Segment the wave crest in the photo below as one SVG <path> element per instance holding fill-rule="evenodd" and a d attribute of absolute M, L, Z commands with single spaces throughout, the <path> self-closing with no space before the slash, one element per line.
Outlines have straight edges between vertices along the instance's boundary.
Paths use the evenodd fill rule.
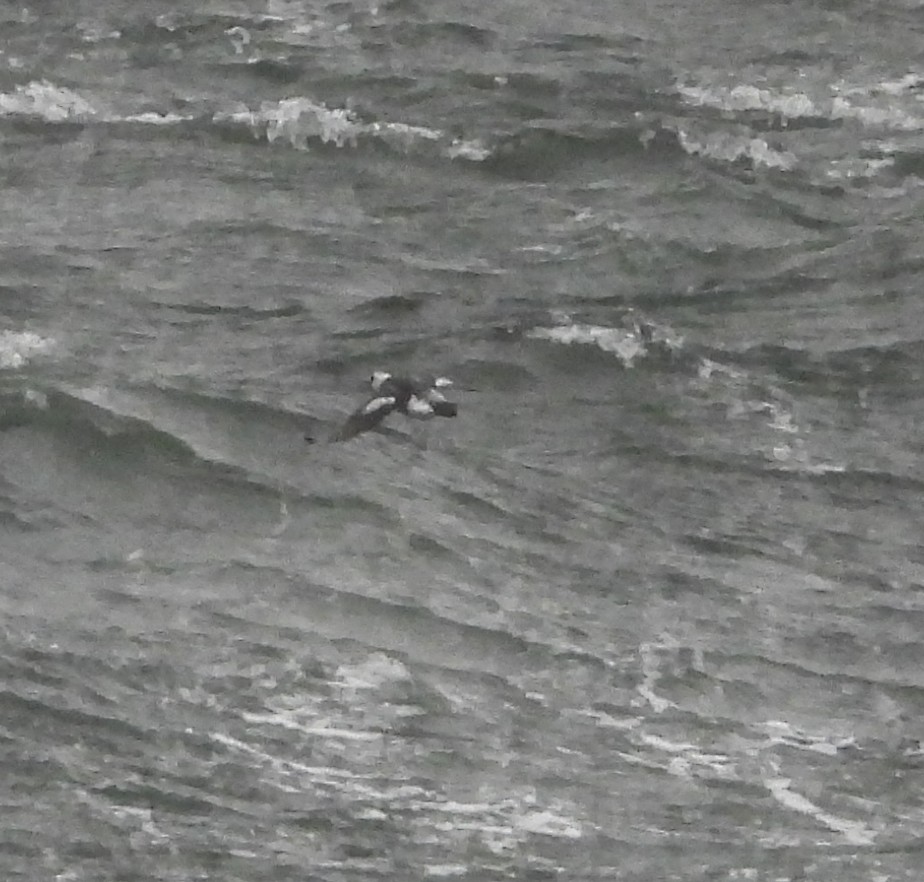
<path fill-rule="evenodd" d="M 25 85 L 17 85 L 12 93 L 0 93 L 0 116 L 18 116 L 41 119 L 50 122 L 85 122 L 98 116 L 99 109 L 77 93 L 65 87 L 55 85 L 46 80 L 31 82 Z"/>
<path fill-rule="evenodd" d="M 434 141 L 445 137 L 441 131 L 399 122 L 363 121 L 350 108 L 338 107 L 331 108 L 305 97 L 295 97 L 273 102 L 264 102 L 258 111 L 247 109 L 229 112 L 217 112 L 212 119 L 217 123 L 227 122 L 246 125 L 257 138 L 265 137 L 268 143 L 285 142 L 297 149 L 307 150 L 311 140 L 340 147 L 356 147 L 362 137 L 370 137 L 397 149 L 406 151 L 422 141 Z"/>
<path fill-rule="evenodd" d="M 752 165 L 788 171 L 795 167 L 797 159 L 791 152 L 777 150 L 770 146 L 764 139 L 723 133 L 714 133 L 710 135 L 696 137 L 679 128 L 677 134 L 678 141 L 685 152 L 691 155 L 699 155 L 705 158 L 733 163 L 744 161 Z"/>
<path fill-rule="evenodd" d="M 632 367 L 636 360 L 649 354 L 654 350 L 676 351 L 682 347 L 683 340 L 663 328 L 646 321 L 630 321 L 627 327 L 614 327 L 572 322 L 568 316 L 561 315 L 557 325 L 550 327 L 536 327 L 524 333 L 527 338 L 549 341 L 561 345 L 587 345 L 594 346 L 606 353 L 615 355 L 625 367 Z"/>
<path fill-rule="evenodd" d="M 783 86 L 776 88 L 743 83 L 728 85 L 709 83 L 689 85 L 677 84 L 676 90 L 686 103 L 693 106 L 706 107 L 728 113 L 768 116 L 775 127 L 786 128 L 794 124 L 825 126 L 852 120 L 865 127 L 907 131 L 916 131 L 924 128 L 924 117 L 915 111 L 920 107 L 914 94 L 920 80 L 917 75 L 909 75 L 898 81 L 849 86 L 843 83 L 819 84 L 819 94 L 815 95 Z"/>
<path fill-rule="evenodd" d="M 54 340 L 29 331 L 18 331 L 2 330 L 0 334 L 0 369 L 13 369 L 20 368 L 36 356 L 47 352 L 54 345 Z"/>

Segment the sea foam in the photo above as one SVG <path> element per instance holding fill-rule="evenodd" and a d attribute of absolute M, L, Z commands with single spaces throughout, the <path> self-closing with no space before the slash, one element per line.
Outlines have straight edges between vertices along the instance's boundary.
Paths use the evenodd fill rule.
<path fill-rule="evenodd" d="M 48 351 L 55 342 L 50 338 L 46 338 L 29 331 L 18 331 L 2 330 L 0 334 L 0 369 L 14 369 L 22 367 L 34 357 Z"/>

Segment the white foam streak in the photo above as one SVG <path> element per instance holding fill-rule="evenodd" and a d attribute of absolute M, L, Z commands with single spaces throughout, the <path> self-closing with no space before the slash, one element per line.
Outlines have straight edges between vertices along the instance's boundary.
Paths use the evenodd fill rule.
<path fill-rule="evenodd" d="M 363 122 L 348 108 L 331 108 L 305 97 L 293 97 L 274 102 L 264 102 L 257 111 L 249 108 L 215 112 L 212 116 L 212 122 L 230 122 L 248 127 L 256 137 L 265 137 L 268 143 L 284 142 L 298 149 L 307 149 L 311 140 L 342 147 L 356 145 L 362 136 L 377 138 L 394 148 L 406 151 L 423 142 L 438 141 L 444 137 L 443 131 L 399 122 Z M 76 122 L 129 123 L 160 126 L 170 126 L 196 119 L 193 115 L 147 111 L 121 115 L 84 97 L 76 92 L 44 80 L 16 86 L 12 92 L 0 94 L 0 116 L 16 116 L 42 119 L 50 123 Z"/>
<path fill-rule="evenodd" d="M 361 690 L 376 689 L 392 683 L 410 680 L 410 673 L 403 663 L 383 653 L 376 652 L 360 663 L 350 665 L 344 664 L 339 666 L 336 673 L 336 680 L 340 682 L 344 688 L 354 693 Z"/>
<path fill-rule="evenodd" d="M 321 782 L 332 780 L 343 780 L 356 781 L 363 780 L 369 777 L 345 770 L 331 767 L 308 766 L 291 760 L 281 759 L 235 738 L 221 733 L 211 733 L 212 739 L 225 746 L 251 756 L 268 765 L 276 771 L 291 771 L 310 776 L 315 780 Z"/>
<path fill-rule="evenodd" d="M 333 143 L 339 147 L 346 145 L 354 146 L 361 129 L 349 111 L 343 108 L 329 109 L 306 98 L 283 99 L 275 105 L 263 105 L 262 117 L 266 124 L 266 137 L 269 144 L 284 139 L 294 147 L 305 149 L 309 138 L 317 138 L 323 143 Z"/>
<path fill-rule="evenodd" d="M 248 723 L 271 725 L 300 732 L 306 734 L 324 738 L 359 741 L 380 741 L 383 737 L 382 733 L 363 730 L 349 729 L 327 725 L 324 721 L 307 725 L 295 717 L 284 713 L 259 714 L 244 712 L 241 717 Z"/>
<path fill-rule="evenodd" d="M 162 114 L 154 112 L 142 112 L 144 113 L 131 114 L 121 118 L 123 121 L 149 125 L 158 125 L 160 126 L 173 125 L 194 119 L 195 117 L 191 116 L 169 113 Z"/>
<path fill-rule="evenodd" d="M 480 140 L 476 139 L 472 140 L 457 139 L 448 147 L 447 154 L 450 159 L 461 159 L 476 162 L 480 162 L 489 158 L 492 154 L 491 150 Z"/>
<path fill-rule="evenodd" d="M 615 354 L 627 368 L 640 356 L 646 353 L 645 345 L 634 332 L 625 329 L 583 324 L 570 324 L 551 328 L 535 328 L 527 332 L 526 336 L 533 339 L 547 340 L 562 345 L 593 345 L 605 352 Z"/>
<path fill-rule="evenodd" d="M 690 155 L 701 155 L 708 158 L 732 163 L 744 160 L 749 161 L 756 165 L 783 170 L 790 170 L 796 165 L 797 159 L 791 152 L 775 150 L 765 140 L 756 137 L 750 138 L 724 133 L 717 133 L 698 139 L 682 130 L 677 130 L 677 136 L 682 149 Z"/>
<path fill-rule="evenodd" d="M 376 139 L 397 150 L 408 152 L 423 143 L 438 142 L 446 137 L 441 130 L 399 122 L 381 121 L 363 122 L 347 107 L 330 107 L 305 97 L 293 97 L 274 102 L 265 102 L 257 109 L 243 107 L 213 113 L 210 120 L 215 123 L 229 122 L 247 127 L 258 138 L 265 138 L 269 144 L 285 143 L 299 150 L 307 150 L 312 141 L 343 147 L 355 147 L 363 136 Z M 17 86 L 10 93 L 0 93 L 0 116 L 15 116 L 41 119 L 49 123 L 131 123 L 145 125 L 168 126 L 196 120 L 198 116 L 147 111 L 122 115 L 65 87 L 42 80 Z"/>
<path fill-rule="evenodd" d="M 441 865 L 426 865 L 424 871 L 427 876 L 443 878 L 454 876 L 464 876 L 468 871 L 467 865 L 461 864 L 443 864 Z"/>
<path fill-rule="evenodd" d="M 760 87 L 750 84 L 738 84 L 731 86 L 717 84 L 677 85 L 677 91 L 689 105 L 710 107 L 726 112 L 740 113 L 759 112 L 776 116 L 784 127 L 794 120 L 853 120 L 865 127 L 884 128 L 903 131 L 916 131 L 924 127 L 924 118 L 902 106 L 901 99 L 906 99 L 920 83 L 920 75 L 910 74 L 898 80 L 851 87 L 836 82 L 827 87 L 828 93 L 813 97 L 803 92 L 786 88 Z"/>
<path fill-rule="evenodd" d="M 768 735 L 768 741 L 771 746 L 780 744 L 828 756 L 836 756 L 841 749 L 855 745 L 855 739 L 850 736 L 810 735 L 795 728 L 788 723 L 776 720 L 769 720 L 761 726 Z"/>
<path fill-rule="evenodd" d="M 306 150 L 312 140 L 340 147 L 355 147 L 361 137 L 370 137 L 380 140 L 394 148 L 406 151 L 422 142 L 440 140 L 444 134 L 438 130 L 396 122 L 374 121 L 366 124 L 347 108 L 331 108 L 305 97 L 296 97 L 262 104 L 259 110 L 246 109 L 228 112 L 218 112 L 212 117 L 215 122 L 229 121 L 247 126 L 258 137 L 265 137 L 269 143 L 284 142 L 297 149 Z"/>
<path fill-rule="evenodd" d="M 365 127 L 368 132 L 394 147 L 398 147 L 406 150 L 412 147 L 420 141 L 435 141 L 440 139 L 444 134 L 440 131 L 421 126 L 417 126 L 398 122 L 374 122 Z"/>
<path fill-rule="evenodd" d="M 211 738 L 229 749 L 253 758 L 257 765 L 272 773 L 266 780 L 284 791 L 293 793 L 320 786 L 335 787 L 342 793 L 351 793 L 357 801 L 356 811 L 361 815 L 375 817 L 378 808 L 368 805 L 368 800 L 399 807 L 416 815 L 415 823 L 437 832 L 471 831 L 479 836 L 486 847 L 497 853 L 505 853 L 535 836 L 574 840 L 583 838 L 583 824 L 571 814 L 571 806 L 556 800 L 541 806 L 532 789 L 498 799 L 491 793 L 484 800 L 465 802 L 448 799 L 414 785 L 403 783 L 394 784 L 375 775 L 363 775 L 332 767 L 308 766 L 293 760 L 283 759 L 226 734 L 213 732 Z"/>
<path fill-rule="evenodd" d="M 780 115 L 783 120 L 808 117 L 816 117 L 821 115 L 816 105 L 809 96 L 802 93 L 781 92 L 745 84 L 739 84 L 730 88 L 722 86 L 691 86 L 679 85 L 676 90 L 692 105 L 713 107 L 729 111 L 762 111 Z"/>
<path fill-rule="evenodd" d="M 792 811 L 810 816 L 827 828 L 842 835 L 847 842 L 853 845 L 871 845 L 875 840 L 875 832 L 862 823 L 839 817 L 828 812 L 813 803 L 802 795 L 790 790 L 791 780 L 784 778 L 769 778 L 764 783 L 771 795 L 784 807 Z"/>
<path fill-rule="evenodd" d="M 129 122 L 150 125 L 173 125 L 195 118 L 172 113 L 160 113 L 149 111 L 122 116 L 85 98 L 77 92 L 62 86 L 58 86 L 46 80 L 16 86 L 11 93 L 0 93 L 0 116 L 14 116 L 40 119 L 50 123 Z"/>
<path fill-rule="evenodd" d="M 519 818 L 518 828 L 526 832 L 544 836 L 576 840 L 581 838 L 583 834 L 580 826 L 572 820 L 548 810 L 528 812 Z"/>
<path fill-rule="evenodd" d="M 64 87 L 56 86 L 46 80 L 16 86 L 12 93 L 0 93 L 0 115 L 35 117 L 51 122 L 84 122 L 99 115 L 99 110 L 77 93 Z"/>

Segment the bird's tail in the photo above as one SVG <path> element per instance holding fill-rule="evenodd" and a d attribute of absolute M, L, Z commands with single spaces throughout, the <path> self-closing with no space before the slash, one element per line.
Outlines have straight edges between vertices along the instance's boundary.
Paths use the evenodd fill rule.
<path fill-rule="evenodd" d="M 444 417 L 453 417 L 457 416 L 458 407 L 455 402 L 445 401 L 433 401 L 431 404 L 434 415 Z"/>

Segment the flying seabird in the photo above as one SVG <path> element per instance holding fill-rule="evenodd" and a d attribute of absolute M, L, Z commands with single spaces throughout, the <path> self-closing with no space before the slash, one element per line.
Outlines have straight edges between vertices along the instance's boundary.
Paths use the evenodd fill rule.
<path fill-rule="evenodd" d="M 451 386 L 453 382 L 444 376 L 422 379 L 408 377 L 397 377 L 385 371 L 376 371 L 369 380 L 374 394 L 366 403 L 351 414 L 340 428 L 332 437 L 331 441 L 344 441 L 376 427 L 389 414 L 396 411 L 408 417 L 418 419 L 429 419 L 435 416 L 446 417 L 456 417 L 458 408 L 457 404 L 446 399 L 442 390 Z"/>

